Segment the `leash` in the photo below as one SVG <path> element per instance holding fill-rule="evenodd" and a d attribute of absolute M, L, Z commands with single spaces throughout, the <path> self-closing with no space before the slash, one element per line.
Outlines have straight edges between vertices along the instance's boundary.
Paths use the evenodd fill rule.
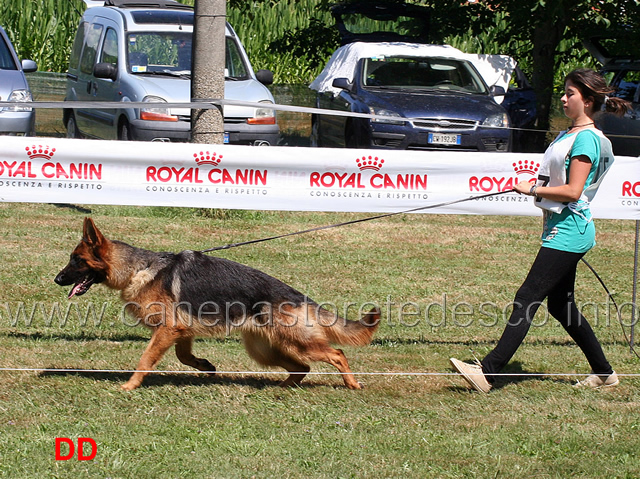
<path fill-rule="evenodd" d="M 420 211 L 442 207 L 473 200 L 481 199 L 512 192 L 515 190 L 508 190 L 469 197 L 427 206 L 413 208 L 406 210 L 378 215 L 344 222 L 321 226 L 299 231 L 268 237 L 252 240 L 242 242 L 232 243 L 226 245 L 214 247 L 199 251 L 202 253 L 206 253 L 214 251 L 224 250 L 241 246 L 269 241 L 287 237 L 340 227 L 370 221 Z"/>
<path fill-rule="evenodd" d="M 422 211 L 451 205 L 495 196 L 512 192 L 515 190 L 508 190 L 464 198 L 422 207 L 418 207 L 401 211 L 377 215 L 354 220 L 311 228 L 294 232 L 241 242 L 232 243 L 199 251 L 205 253 L 222 250 L 284 238 L 323 230 L 371 221 L 414 212 Z M 640 354 L 636 351 L 627 334 L 624 328 L 623 321 L 620 310 L 612 294 L 602 279 L 592 266 L 583 258 L 581 260 L 590 270 L 601 284 L 609 298 L 615 306 L 618 322 L 622 330 L 623 335 L 633 354 L 640 359 Z"/>
<path fill-rule="evenodd" d="M 640 358 L 640 354 L 636 351 L 625 330 L 620 310 L 612 294 L 604 282 L 599 275 L 595 270 L 583 257 L 581 260 L 590 270 L 601 284 L 609 298 L 612 302 L 616 310 L 616 315 L 622 331 L 625 341 L 629 344 L 630 350 L 639 360 Z"/>

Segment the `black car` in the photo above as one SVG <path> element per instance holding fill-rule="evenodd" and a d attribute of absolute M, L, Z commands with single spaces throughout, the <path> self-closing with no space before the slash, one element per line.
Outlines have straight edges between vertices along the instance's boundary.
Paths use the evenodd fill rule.
<path fill-rule="evenodd" d="M 599 37 L 594 37 L 583 43 L 591 54 L 603 65 L 601 71 L 611 87 L 617 88 L 614 94 L 632 103 L 632 109 L 623 117 L 619 117 L 610 113 L 601 112 L 596 120 L 596 124 L 612 142 L 614 154 L 618 156 L 640 156 L 640 56 L 632 52 L 619 50 L 632 43 L 625 42 L 625 34 L 615 38 Z"/>
<path fill-rule="evenodd" d="M 417 29 L 406 18 L 429 14 L 425 9 L 405 8 L 400 4 L 375 7 L 366 2 L 358 7 L 349 4 L 348 10 L 333 10 L 344 44 L 334 53 L 323 71 L 309 87 L 317 91 L 316 104 L 318 108 L 336 111 L 336 115 L 315 113 L 312 117 L 312 142 L 314 146 L 481 151 L 510 151 L 512 147 L 509 116 L 506 109 L 501 106 L 515 63 L 510 57 L 498 55 L 469 55 L 449 46 L 429 45 L 424 20 Z M 351 20 L 358 9 L 376 27 L 380 26 L 383 30 L 373 33 L 353 33 L 345 24 L 344 17 Z M 376 118 L 350 117 L 342 113 L 376 114 Z"/>

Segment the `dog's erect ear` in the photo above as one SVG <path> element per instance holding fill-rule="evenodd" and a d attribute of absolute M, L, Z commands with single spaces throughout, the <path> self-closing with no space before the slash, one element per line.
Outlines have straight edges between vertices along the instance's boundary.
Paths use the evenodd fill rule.
<path fill-rule="evenodd" d="M 83 241 L 84 241 L 91 245 L 99 245 L 104 241 L 104 237 L 91 218 L 86 217 L 84 221 L 83 228 Z"/>

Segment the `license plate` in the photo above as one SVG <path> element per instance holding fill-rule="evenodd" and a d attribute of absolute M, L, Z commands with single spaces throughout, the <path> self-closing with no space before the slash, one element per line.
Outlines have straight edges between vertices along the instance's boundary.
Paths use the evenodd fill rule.
<path fill-rule="evenodd" d="M 431 144 L 457 145 L 461 145 L 461 135 L 453 134 L 448 134 L 428 133 L 428 143 Z"/>

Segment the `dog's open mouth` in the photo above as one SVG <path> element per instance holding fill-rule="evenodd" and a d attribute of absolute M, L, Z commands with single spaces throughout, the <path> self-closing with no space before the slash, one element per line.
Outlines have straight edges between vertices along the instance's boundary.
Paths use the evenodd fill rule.
<path fill-rule="evenodd" d="M 88 276 L 82 279 L 75 284 L 69 293 L 68 300 L 75 296 L 80 296 L 86 293 L 95 281 L 94 277 Z"/>

